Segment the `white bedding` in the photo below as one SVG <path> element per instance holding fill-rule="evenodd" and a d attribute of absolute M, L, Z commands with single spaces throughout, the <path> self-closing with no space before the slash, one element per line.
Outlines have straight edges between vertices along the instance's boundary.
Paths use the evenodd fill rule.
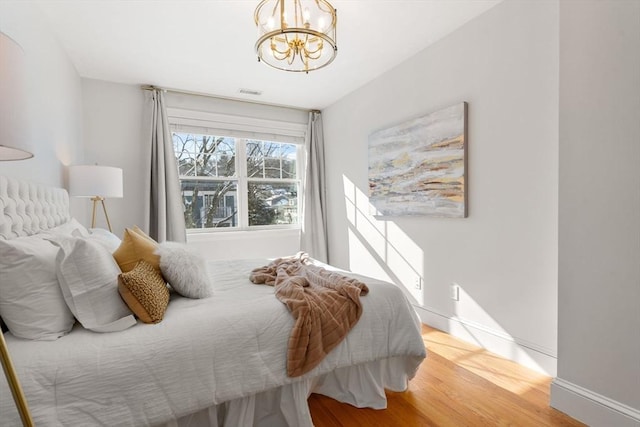
<path fill-rule="evenodd" d="M 313 390 L 359 406 L 382 407 L 380 401 L 367 403 L 368 395 L 380 395 L 379 390 L 365 390 L 372 387 L 386 387 L 402 391 L 425 356 L 418 318 L 399 287 L 380 281 L 365 278 L 370 294 L 362 297 L 363 315 L 344 341 L 315 369 L 301 378 L 286 377 L 286 350 L 293 319 L 285 306 L 275 298 L 272 287 L 252 284 L 248 279 L 251 269 L 266 264 L 266 260 L 236 261 L 212 262 L 209 266 L 215 284 L 215 293 L 211 298 L 196 300 L 173 296 L 162 323 L 156 324 L 141 324 L 121 332 L 101 334 L 88 331 L 77 325 L 70 334 L 52 342 L 20 340 L 6 333 L 6 340 L 37 426 L 84 426 L 97 425 L 116 426 L 174 425 L 189 422 L 188 414 L 209 412 L 211 426 L 214 418 L 226 425 L 241 425 L 234 417 L 255 415 L 246 413 L 248 407 L 259 411 L 264 399 L 255 402 L 257 393 L 266 392 L 267 399 L 274 399 L 274 392 L 290 395 L 275 398 L 297 401 L 306 397 Z M 4 376 L 0 381 L 0 410 L 2 425 L 20 425 Z M 369 384 L 362 382 L 373 370 L 377 378 Z M 294 421 L 301 424 L 311 421 L 307 413 L 306 420 Z M 233 404 L 242 406 L 241 410 L 233 412 Z M 296 417 L 305 417 L 305 406 Z M 233 402 L 223 407 L 218 404 L 228 401 Z M 251 426 L 255 420 L 245 420 Z"/>

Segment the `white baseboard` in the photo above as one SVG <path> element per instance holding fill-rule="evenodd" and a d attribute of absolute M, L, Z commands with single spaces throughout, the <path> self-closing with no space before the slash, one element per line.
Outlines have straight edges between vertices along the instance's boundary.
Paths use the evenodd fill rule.
<path fill-rule="evenodd" d="M 611 426 L 622 427 L 640 427 L 640 410 L 630 407 L 567 381 L 560 378 L 555 378 L 551 385 L 551 406 L 593 427 L 607 427 Z"/>
<path fill-rule="evenodd" d="M 554 351 L 524 340 L 512 337 L 505 333 L 468 320 L 447 316 L 430 307 L 414 306 L 422 322 L 432 327 L 442 330 L 455 337 L 477 345 L 501 356 L 514 361 L 531 369 L 549 376 L 555 377 L 557 372 L 557 357 Z"/>

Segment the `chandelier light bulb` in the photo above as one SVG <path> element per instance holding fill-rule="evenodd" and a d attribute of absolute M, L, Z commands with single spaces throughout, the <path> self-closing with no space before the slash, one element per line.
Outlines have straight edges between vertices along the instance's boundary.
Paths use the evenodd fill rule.
<path fill-rule="evenodd" d="M 305 8 L 303 14 L 303 21 L 305 25 L 309 25 L 310 23 L 310 12 L 308 8 Z"/>

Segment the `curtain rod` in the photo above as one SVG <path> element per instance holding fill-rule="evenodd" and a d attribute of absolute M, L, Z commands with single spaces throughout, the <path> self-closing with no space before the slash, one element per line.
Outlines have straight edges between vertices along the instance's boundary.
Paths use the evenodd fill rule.
<path fill-rule="evenodd" d="M 308 109 L 278 104 L 274 104 L 252 100 L 248 100 L 237 98 L 214 95 L 209 94 L 200 92 L 182 90 L 151 85 L 141 85 L 141 90 L 152 90 L 156 89 L 174 93 L 181 94 L 199 96 L 212 98 L 239 102 L 243 102 L 260 105 L 284 108 L 316 113 L 321 113 L 321 111 L 317 109 Z"/>

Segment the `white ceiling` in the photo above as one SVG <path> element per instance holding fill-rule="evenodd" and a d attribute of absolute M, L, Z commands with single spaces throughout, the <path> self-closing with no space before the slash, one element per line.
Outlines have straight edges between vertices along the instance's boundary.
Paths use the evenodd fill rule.
<path fill-rule="evenodd" d="M 330 0 L 338 12 L 337 44 L 338 54 L 334 62 L 325 68 L 305 74 L 279 71 L 257 62 L 254 46 L 257 33 L 252 15 L 259 0 L 39 0 L 39 4 L 56 35 L 82 77 L 132 84 L 151 84 L 163 87 L 281 105 L 322 109 L 375 78 L 495 5 L 502 0 Z M 240 94 L 241 88 L 263 91 L 261 96 Z"/>

